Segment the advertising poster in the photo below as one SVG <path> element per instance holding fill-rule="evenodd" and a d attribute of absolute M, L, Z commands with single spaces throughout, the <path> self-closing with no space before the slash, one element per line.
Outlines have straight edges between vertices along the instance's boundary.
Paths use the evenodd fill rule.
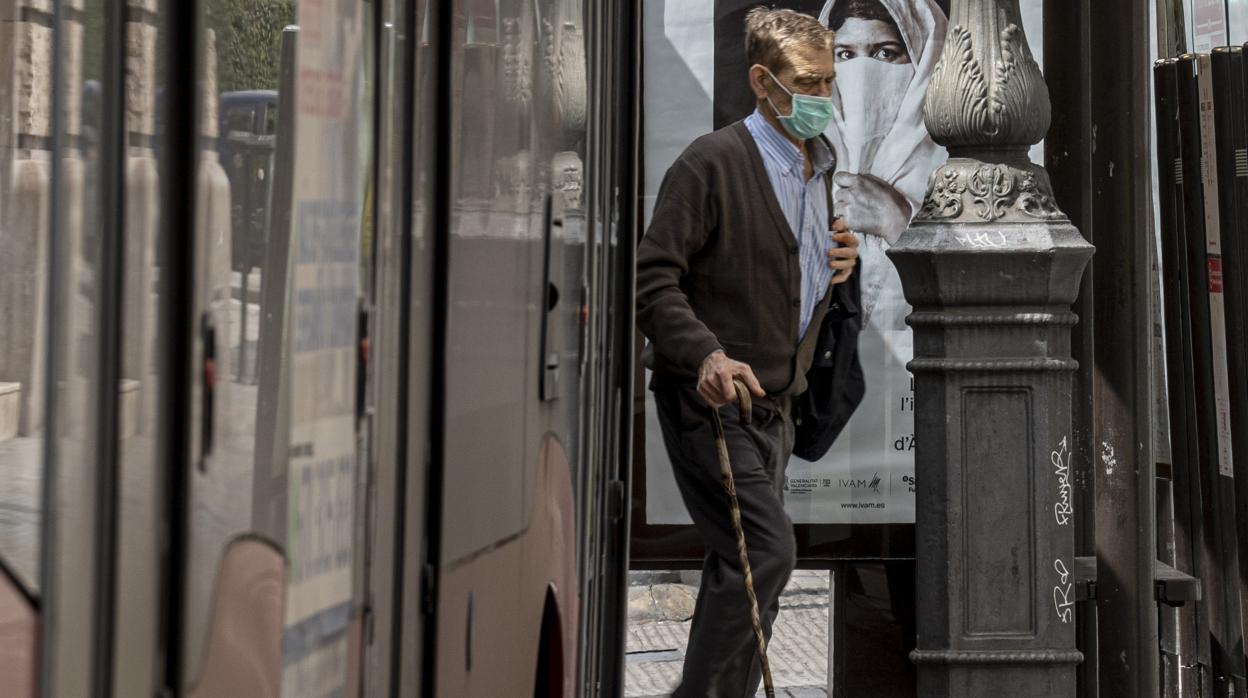
<path fill-rule="evenodd" d="M 815 464 L 794 457 L 787 468 L 786 506 L 795 524 L 893 524 L 914 522 L 914 385 L 906 366 L 913 356 L 912 336 L 904 321 L 912 309 L 904 301 L 900 279 L 886 253 L 921 206 L 930 174 L 947 159 L 947 153 L 928 136 L 921 112 L 926 89 L 942 51 L 947 25 L 948 2 L 935 0 L 783 0 L 772 4 L 811 14 L 838 31 L 835 115 L 826 133 L 837 154 L 836 173 L 853 175 L 851 187 L 834 187 L 836 211 L 861 238 L 864 329 L 860 339 L 860 354 L 867 387 L 865 399 L 829 453 Z M 759 3 L 748 0 L 647 0 L 644 21 L 645 210 L 647 224 L 659 183 L 670 162 L 697 136 L 746 117 L 754 108 L 744 44 L 744 16 Z M 688 523 L 663 445 L 656 413 L 647 395 L 646 414 L 646 523 L 659 525 Z M 1026 31 L 1040 61 L 1040 2 L 1023 1 Z"/>
<path fill-rule="evenodd" d="M 297 121 L 291 251 L 291 336 L 292 386 L 288 492 L 288 586 L 285 608 L 283 695 L 295 696 L 340 696 L 346 676 L 347 645 L 346 632 L 351 615 L 355 486 L 357 468 L 355 430 L 356 318 L 359 293 L 359 237 L 364 195 L 359 137 L 361 110 L 350 108 L 362 100 L 363 84 L 361 40 L 368 28 L 357 3 L 340 0 L 301 0 L 298 4 L 299 31 L 295 83 Z"/>
<path fill-rule="evenodd" d="M 1191 0 L 1188 26 L 1192 27 L 1193 39 L 1192 45 L 1196 53 L 1208 53 L 1215 47 L 1226 45 L 1228 41 L 1227 28 L 1226 4 L 1224 0 Z M 1237 10 L 1242 11 L 1242 6 L 1237 6 Z"/>

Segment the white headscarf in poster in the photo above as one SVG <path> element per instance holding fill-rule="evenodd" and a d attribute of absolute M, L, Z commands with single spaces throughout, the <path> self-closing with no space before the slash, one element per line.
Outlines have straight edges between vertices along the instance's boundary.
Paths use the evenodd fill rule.
<path fill-rule="evenodd" d="M 837 172 L 872 175 L 891 185 L 911 204 L 911 217 L 921 206 L 930 174 L 948 159 L 946 151 L 931 139 L 923 120 L 922 106 L 933 72 L 942 52 L 948 20 L 934 0 L 878 0 L 896 23 L 911 60 L 909 64 L 891 65 L 865 56 L 839 64 L 833 97 L 839 107 L 826 133 L 838 153 Z M 888 244 L 875 236 L 865 236 L 863 243 L 863 291 L 866 314 L 869 322 L 887 284 L 894 287 L 896 298 L 901 299 L 900 279 L 884 252 Z M 897 85 L 897 80 L 889 76 L 899 70 L 908 70 L 910 78 L 901 90 L 880 94 L 880 80 L 870 81 L 859 76 L 883 77 L 887 83 Z M 828 0 L 818 18 L 826 25 L 834 8 L 843 0 Z M 862 134 L 862 123 L 886 124 L 888 130 Z M 876 106 L 876 113 L 862 113 L 861 105 Z M 905 329 L 896 320 L 889 328 Z M 907 306 L 900 320 L 910 311 Z"/>
<path fill-rule="evenodd" d="M 877 235 L 861 234 L 864 328 L 860 338 L 860 356 L 866 382 L 865 398 L 828 454 L 816 464 L 795 459 L 789 464 L 787 507 L 795 522 L 906 523 L 914 522 L 914 413 L 913 386 L 906 365 L 913 357 L 913 339 L 904 322 L 911 309 L 904 299 L 899 275 L 885 253 L 889 243 Z M 879 205 L 901 207 L 892 225 L 903 227 L 921 206 L 930 174 L 947 159 L 946 151 L 931 140 L 923 120 L 922 107 L 928 85 L 943 48 L 947 18 L 934 0 L 877 0 L 895 21 L 910 60 L 906 63 L 887 62 L 867 55 L 838 62 L 833 97 L 838 109 L 826 133 L 838 154 L 837 173 L 874 176 L 901 195 Z M 884 217 L 850 208 L 838 210 L 852 229 L 880 223 Z M 848 0 L 827 0 L 819 19 L 826 24 L 837 4 Z"/>
<path fill-rule="evenodd" d="M 895 20 L 911 64 L 896 66 L 865 57 L 836 64 L 837 74 L 832 97 L 840 107 L 826 132 L 840 159 L 837 170 L 879 177 L 906 196 L 912 210 L 918 211 L 927 189 L 927 177 L 947 159 L 944 149 L 931 140 L 924 122 L 924 98 L 945 44 L 945 32 L 948 21 L 935 0 L 878 0 Z M 854 138 L 852 126 L 846 124 L 846 105 L 864 105 L 870 102 L 898 105 L 890 129 L 867 142 Z M 879 84 L 870 84 L 857 78 L 856 65 L 872 67 L 877 64 L 888 69 L 910 69 L 910 79 L 900 93 L 883 94 Z M 818 19 L 825 24 L 832 11 L 843 0 L 828 0 Z"/>

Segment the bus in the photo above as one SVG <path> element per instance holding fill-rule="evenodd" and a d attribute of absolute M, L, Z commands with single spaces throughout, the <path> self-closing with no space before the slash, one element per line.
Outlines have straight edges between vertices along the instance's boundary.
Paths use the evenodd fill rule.
<path fill-rule="evenodd" d="M 622 694 L 633 385 L 633 276 L 638 8 L 621 0 L 141 0 L 32 3 L 7 2 L 0 81 L 0 442 L 0 696 L 609 696 Z"/>

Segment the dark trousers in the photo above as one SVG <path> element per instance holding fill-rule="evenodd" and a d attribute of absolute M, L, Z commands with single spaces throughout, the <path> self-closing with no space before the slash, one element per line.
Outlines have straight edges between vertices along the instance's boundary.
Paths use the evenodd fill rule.
<path fill-rule="evenodd" d="M 666 446 L 683 501 L 705 545 L 706 551 L 681 683 L 673 698 L 739 698 L 755 695 L 762 677 L 730 512 L 729 501 L 722 484 L 710 409 L 692 388 L 663 388 L 655 391 L 656 407 Z M 754 407 L 751 426 L 741 425 L 736 404 L 720 408 L 733 471 L 760 614 L 767 638 L 779 609 L 779 597 L 796 564 L 793 523 L 783 509 L 782 492 L 784 470 L 793 447 L 794 432 L 790 417 L 769 401 Z"/>

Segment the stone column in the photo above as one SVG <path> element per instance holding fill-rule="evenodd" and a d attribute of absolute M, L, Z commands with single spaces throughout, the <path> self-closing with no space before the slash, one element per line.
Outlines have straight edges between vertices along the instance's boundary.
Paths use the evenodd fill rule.
<path fill-rule="evenodd" d="M 47 305 L 46 298 L 48 259 L 48 212 L 50 207 L 51 83 L 52 55 L 51 2 L 32 0 L 0 0 L 0 383 L 17 384 L 19 399 L 18 431 L 27 436 L 35 434 L 42 425 L 45 375 Z M 9 384 L 7 395 L 15 394 Z"/>
<path fill-rule="evenodd" d="M 158 23 L 158 0 L 127 0 L 125 90 L 125 115 L 127 139 L 125 202 L 124 324 L 120 399 L 122 436 L 126 437 L 150 428 L 153 421 L 156 385 L 153 355 L 157 296 L 154 291 L 157 239 L 160 221 L 160 184 L 156 153 L 156 82 Z"/>
<path fill-rule="evenodd" d="M 90 248 L 91 241 L 98 238 L 99 103 L 103 93 L 96 91 L 95 106 L 89 106 L 86 99 L 88 63 L 99 58 L 86 56 L 85 0 L 62 0 L 62 16 L 56 29 L 61 35 L 60 54 L 57 58 L 57 68 L 61 74 L 61 126 L 63 131 L 58 152 L 53 154 L 61 163 L 60 180 L 57 185 L 57 208 L 60 217 L 56 252 L 60 264 L 58 304 L 51 312 L 59 336 L 56 351 L 57 408 L 55 429 L 62 436 L 63 462 L 84 463 L 89 452 L 86 444 L 93 422 L 90 382 L 95 373 L 96 350 L 94 346 L 96 307 L 95 284 L 82 284 L 78 280 L 93 278 L 98 254 Z M 81 484 L 65 479 L 63 469 L 61 486 L 73 489 L 72 497 L 82 497 Z"/>
<path fill-rule="evenodd" d="M 1043 139 L 1050 122 L 1049 93 L 1023 33 L 1018 0 L 953 0 L 949 34 L 924 105 L 926 123 L 935 140 L 950 150 L 950 160 L 932 175 L 924 204 L 911 227 L 888 253 L 899 271 L 913 314 L 916 415 L 918 638 L 912 658 L 919 670 L 920 697 L 1075 696 L 1076 665 L 1083 659 L 1075 647 L 1075 591 L 1070 449 L 1072 372 L 1077 367 L 1070 354 L 1071 307 L 1093 249 L 1055 205 L 1046 171 L 1028 161 L 1027 148 Z"/>
<path fill-rule="evenodd" d="M 233 320 L 231 284 L 232 235 L 231 228 L 231 194 L 230 183 L 215 146 L 219 133 L 218 55 L 214 32 L 206 29 L 204 39 L 203 81 L 201 85 L 201 133 L 205 142 L 213 145 L 201 149 L 197 184 L 198 188 L 196 207 L 196 256 L 198 268 L 196 282 L 196 308 L 211 316 L 216 329 L 216 372 L 218 376 L 233 376 L 228 340 L 238 333 L 231 330 Z M 232 399 L 224 391 L 219 391 L 219 409 Z M 222 388 L 226 389 L 226 381 L 221 381 Z"/>

